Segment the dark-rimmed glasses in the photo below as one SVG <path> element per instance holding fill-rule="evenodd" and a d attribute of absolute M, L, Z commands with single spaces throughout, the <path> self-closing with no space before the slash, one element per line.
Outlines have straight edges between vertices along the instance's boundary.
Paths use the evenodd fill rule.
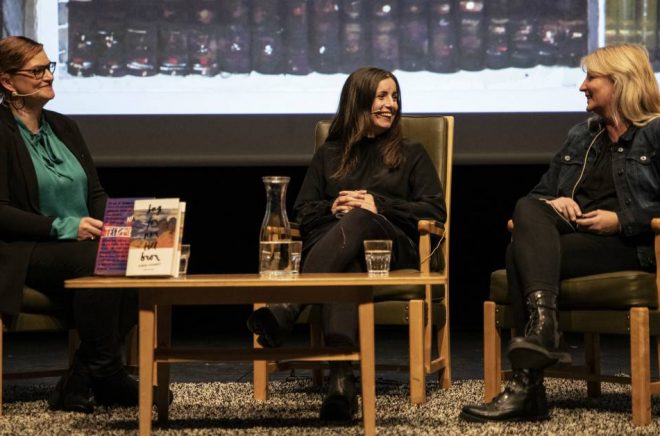
<path fill-rule="evenodd" d="M 43 78 L 46 70 L 50 70 L 51 74 L 55 72 L 56 67 L 57 63 L 54 62 L 47 63 L 49 64 L 34 67 L 30 69 L 18 69 L 10 71 L 10 73 L 29 73 L 35 78 L 33 79 L 39 80 Z"/>

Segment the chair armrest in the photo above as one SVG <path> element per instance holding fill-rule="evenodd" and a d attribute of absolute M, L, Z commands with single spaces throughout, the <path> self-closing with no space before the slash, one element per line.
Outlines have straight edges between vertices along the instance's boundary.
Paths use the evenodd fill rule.
<path fill-rule="evenodd" d="M 660 218 L 653 218 L 651 221 L 651 228 L 656 234 L 660 233 Z"/>
<path fill-rule="evenodd" d="M 512 232 L 514 227 L 514 224 L 512 219 L 509 219 L 507 223 L 507 230 L 510 232 Z"/>
<path fill-rule="evenodd" d="M 301 237 L 300 227 L 299 223 L 294 222 L 290 222 L 291 234 L 292 238 L 295 239 L 300 239 Z"/>
<path fill-rule="evenodd" d="M 444 226 L 440 222 L 433 220 L 429 220 L 423 219 L 418 221 L 418 230 L 421 235 L 429 234 L 437 236 L 443 236 L 445 231 Z"/>

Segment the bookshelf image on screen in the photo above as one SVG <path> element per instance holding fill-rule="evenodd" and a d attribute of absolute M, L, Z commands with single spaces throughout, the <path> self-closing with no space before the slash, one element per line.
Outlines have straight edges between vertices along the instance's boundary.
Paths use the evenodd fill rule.
<path fill-rule="evenodd" d="M 580 58 L 600 45 L 623 41 L 645 44 L 654 59 L 658 56 L 658 0 L 181 0 L 33 0 L 23 4 L 21 23 L 32 21 L 33 32 L 57 65 L 55 89 L 58 95 L 51 108 L 69 114 L 322 114 L 335 113 L 339 91 L 348 73 L 360 67 L 372 65 L 395 71 L 405 94 L 405 111 L 411 113 L 510 112 L 583 112 L 584 102 L 577 89 L 584 76 L 579 66 Z M 6 22 L 20 1 L 1 0 Z M 17 28 L 5 22 L 4 30 Z"/>

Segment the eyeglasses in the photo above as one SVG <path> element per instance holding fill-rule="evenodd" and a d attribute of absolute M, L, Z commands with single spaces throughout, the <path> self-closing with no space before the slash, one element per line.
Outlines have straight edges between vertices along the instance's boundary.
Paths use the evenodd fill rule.
<path fill-rule="evenodd" d="M 35 78 L 33 79 L 39 80 L 43 78 L 47 69 L 51 74 L 55 72 L 56 67 L 57 63 L 53 62 L 47 63 L 49 64 L 34 67 L 30 69 L 18 69 L 10 71 L 12 73 L 29 73 Z"/>

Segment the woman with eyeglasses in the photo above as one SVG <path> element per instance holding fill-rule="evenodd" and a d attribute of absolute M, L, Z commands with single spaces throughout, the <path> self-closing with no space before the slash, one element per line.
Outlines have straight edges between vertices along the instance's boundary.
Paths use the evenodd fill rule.
<path fill-rule="evenodd" d="M 59 381 L 49 402 L 52 409 L 91 413 L 95 405 L 136 405 L 138 401 L 138 384 L 126 372 L 122 362 L 121 347 L 123 339 L 137 321 L 137 300 L 135 292 L 115 289 L 70 291 L 63 289 L 63 280 L 93 274 L 98 243 L 107 196 L 101 185 L 86 145 L 76 124 L 70 119 L 58 113 L 46 110 L 43 106 L 56 96 L 52 87 L 56 63 L 50 61 L 41 44 L 25 37 L 11 36 L 0 40 L 0 91 L 2 98 L 0 109 L 0 314 L 11 316 L 20 312 L 23 287 L 27 285 L 57 298 L 71 300 L 73 316 L 81 341 L 71 368 Z"/>

